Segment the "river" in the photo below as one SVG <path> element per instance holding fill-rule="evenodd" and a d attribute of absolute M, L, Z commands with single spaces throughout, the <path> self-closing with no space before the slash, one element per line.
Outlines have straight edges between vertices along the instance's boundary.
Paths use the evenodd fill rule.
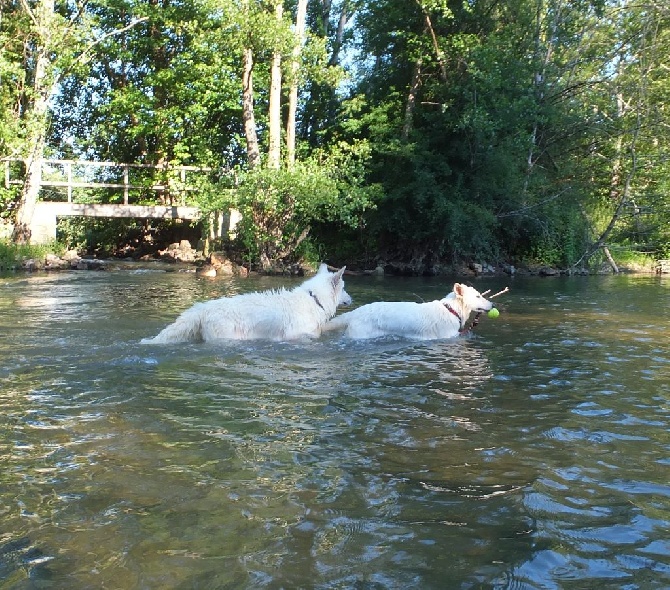
<path fill-rule="evenodd" d="M 478 290 L 511 288 L 499 298 L 500 318 L 484 317 L 471 336 L 448 341 L 414 342 L 399 339 L 353 342 L 332 334 L 313 341 L 286 343 L 257 342 L 147 346 L 138 341 L 157 332 L 194 301 L 283 285 L 293 286 L 298 279 L 262 278 L 208 280 L 187 273 L 128 268 L 111 272 L 71 272 L 1 277 L 0 292 L 0 588 L 221 589 L 480 589 L 668 588 L 670 580 L 670 277 L 637 276 L 475 279 Z M 364 277 L 345 278 L 355 305 L 376 300 L 435 299 L 449 291 L 454 280 Z"/>

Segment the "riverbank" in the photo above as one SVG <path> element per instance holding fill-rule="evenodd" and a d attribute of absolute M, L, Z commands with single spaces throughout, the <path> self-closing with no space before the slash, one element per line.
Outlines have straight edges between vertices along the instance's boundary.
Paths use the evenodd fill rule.
<path fill-rule="evenodd" d="M 207 256 L 193 248 L 188 240 L 183 240 L 149 256 L 120 258 L 116 257 L 100 258 L 93 255 L 80 254 L 77 250 L 64 251 L 56 246 L 28 246 L 0 243 L 0 272 L 47 272 L 69 270 L 83 270 L 96 271 L 126 269 L 130 267 L 134 269 L 161 270 L 168 272 L 192 272 L 209 277 L 237 275 L 246 277 L 251 270 L 226 252 L 213 252 Z M 454 265 L 436 265 L 427 271 L 420 273 L 410 265 L 392 261 L 380 262 L 373 268 L 367 268 L 347 263 L 347 274 L 360 275 L 419 276 L 417 275 L 475 277 L 482 276 L 532 276 L 547 277 L 581 275 L 602 275 L 613 274 L 612 267 L 606 263 L 594 268 L 564 268 L 533 263 L 514 265 L 509 263 L 493 264 L 486 262 L 464 262 Z M 627 274 L 653 274 L 659 272 L 657 262 L 649 257 L 619 264 L 619 272 Z M 302 275 L 314 270 L 307 264 L 303 265 L 298 264 L 276 268 L 263 274 Z"/>

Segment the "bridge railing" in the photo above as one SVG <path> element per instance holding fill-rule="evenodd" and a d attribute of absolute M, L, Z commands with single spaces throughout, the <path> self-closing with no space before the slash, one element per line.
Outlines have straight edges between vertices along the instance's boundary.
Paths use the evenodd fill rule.
<path fill-rule="evenodd" d="M 187 174 L 210 172 L 211 168 L 204 167 L 140 164 L 78 160 L 44 159 L 38 162 L 41 166 L 40 183 L 41 188 L 50 187 L 65 189 L 67 203 L 73 203 L 73 190 L 85 188 L 123 190 L 123 204 L 128 206 L 131 191 L 150 191 L 168 196 L 172 205 L 172 198 L 177 194 L 180 198 L 180 204 L 184 204 L 184 198 L 189 193 L 198 189 L 187 184 Z M 131 181 L 131 171 L 144 169 L 155 171 L 174 176 L 166 182 L 143 184 Z M 22 158 L 1 158 L 4 165 L 4 184 L 7 189 L 13 185 L 22 185 L 23 181 L 20 174 L 13 170 L 12 163 L 24 163 Z M 119 181 L 108 182 L 95 180 L 91 170 L 99 170 L 102 168 L 117 169 Z M 74 174 L 81 169 L 85 172 Z M 116 176 L 110 173 L 110 177 Z"/>

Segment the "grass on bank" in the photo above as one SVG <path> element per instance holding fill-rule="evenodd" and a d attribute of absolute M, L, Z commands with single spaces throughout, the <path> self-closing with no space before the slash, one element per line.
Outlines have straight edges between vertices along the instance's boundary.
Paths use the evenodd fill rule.
<path fill-rule="evenodd" d="M 12 270 L 20 267 L 24 261 L 32 259 L 44 261 L 48 253 L 60 255 L 64 250 L 63 246 L 55 242 L 48 244 L 33 245 L 27 244 L 15 244 L 7 240 L 0 240 L 0 270 Z"/>
<path fill-rule="evenodd" d="M 611 248 L 613 258 L 621 270 L 627 270 L 633 272 L 654 272 L 657 262 L 658 257 L 648 253 L 624 247 L 620 248 Z"/>

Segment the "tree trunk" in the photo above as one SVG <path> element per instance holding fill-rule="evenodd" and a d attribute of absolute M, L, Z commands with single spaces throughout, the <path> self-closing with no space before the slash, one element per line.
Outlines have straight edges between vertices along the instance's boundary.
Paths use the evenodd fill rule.
<path fill-rule="evenodd" d="M 611 254 L 609 250 L 606 246 L 603 246 L 603 252 L 611 267 L 614 273 L 617 274 L 619 273 L 619 269 Z"/>
<path fill-rule="evenodd" d="M 401 136 L 406 142 L 413 127 L 413 117 L 416 105 L 416 101 L 421 83 L 422 59 L 418 58 L 415 63 L 405 110 L 404 122 Z"/>
<path fill-rule="evenodd" d="M 446 64 L 444 58 L 444 54 L 440 48 L 439 43 L 428 12 L 427 11 L 420 0 L 415 0 L 421 9 L 424 17 L 424 22 L 426 29 L 430 34 L 433 46 L 440 70 L 442 80 L 445 84 L 448 81 Z"/>
<path fill-rule="evenodd" d="M 281 84 L 282 80 L 281 71 L 281 53 L 276 49 L 273 53 L 271 69 L 271 80 L 269 104 L 269 135 L 268 168 L 280 169 L 281 145 Z M 275 5 L 275 15 L 279 24 L 283 16 L 283 6 L 280 0 Z"/>
<path fill-rule="evenodd" d="M 41 170 L 43 147 L 43 143 L 41 147 L 37 147 L 32 155 L 27 158 L 25 162 L 26 166 L 26 175 L 16 213 L 12 235 L 12 241 L 17 244 L 26 244 L 30 242 L 32 232 L 30 228 L 38 199 L 41 185 Z"/>
<path fill-rule="evenodd" d="M 53 83 L 50 78 L 51 27 L 51 22 L 54 12 L 54 0 L 41 0 L 33 11 L 25 1 L 23 6 L 35 25 L 38 44 L 34 52 L 34 75 L 31 104 L 26 116 L 28 154 L 25 161 L 26 169 L 25 179 L 15 216 L 15 221 L 12 239 L 14 243 L 29 243 L 31 235 L 30 225 L 31 225 L 41 186 L 41 173 L 48 123 L 48 102 L 53 89 Z"/>
<path fill-rule="evenodd" d="M 534 74 L 532 82 L 534 93 L 535 102 L 538 110 L 543 101 L 546 87 L 546 72 L 554 52 L 556 23 L 562 18 L 560 6 L 553 14 L 543 14 L 544 3 L 540 1 L 536 4 L 534 51 L 535 51 L 534 60 L 538 67 Z M 533 175 L 538 149 L 538 133 L 540 129 L 540 119 L 534 114 L 529 141 L 528 154 L 526 160 L 526 170 L 522 192 L 524 205 L 527 201 L 531 179 Z M 552 17 L 557 22 L 552 22 Z"/>
<path fill-rule="evenodd" d="M 247 148 L 248 168 L 254 168 L 260 164 L 260 152 L 258 142 L 254 112 L 253 79 L 253 53 L 251 48 L 245 48 L 243 54 L 243 119 Z"/>
<path fill-rule="evenodd" d="M 292 75 L 289 99 L 286 133 L 287 157 L 287 163 L 288 167 L 292 167 L 295 163 L 296 123 L 296 118 L 298 97 L 300 58 L 304 36 L 307 0 L 299 0 L 298 3 L 295 28 L 296 44 L 293 50 L 292 61 Z"/>
<path fill-rule="evenodd" d="M 340 51 L 343 45 L 346 26 L 350 19 L 355 9 L 350 1 L 345 1 L 342 5 L 335 37 L 333 44 L 331 56 L 329 60 L 329 65 L 334 66 L 338 65 L 340 61 Z M 327 2 L 327 12 L 330 13 L 331 3 Z M 324 15 L 325 13 L 325 5 L 324 7 Z"/>

